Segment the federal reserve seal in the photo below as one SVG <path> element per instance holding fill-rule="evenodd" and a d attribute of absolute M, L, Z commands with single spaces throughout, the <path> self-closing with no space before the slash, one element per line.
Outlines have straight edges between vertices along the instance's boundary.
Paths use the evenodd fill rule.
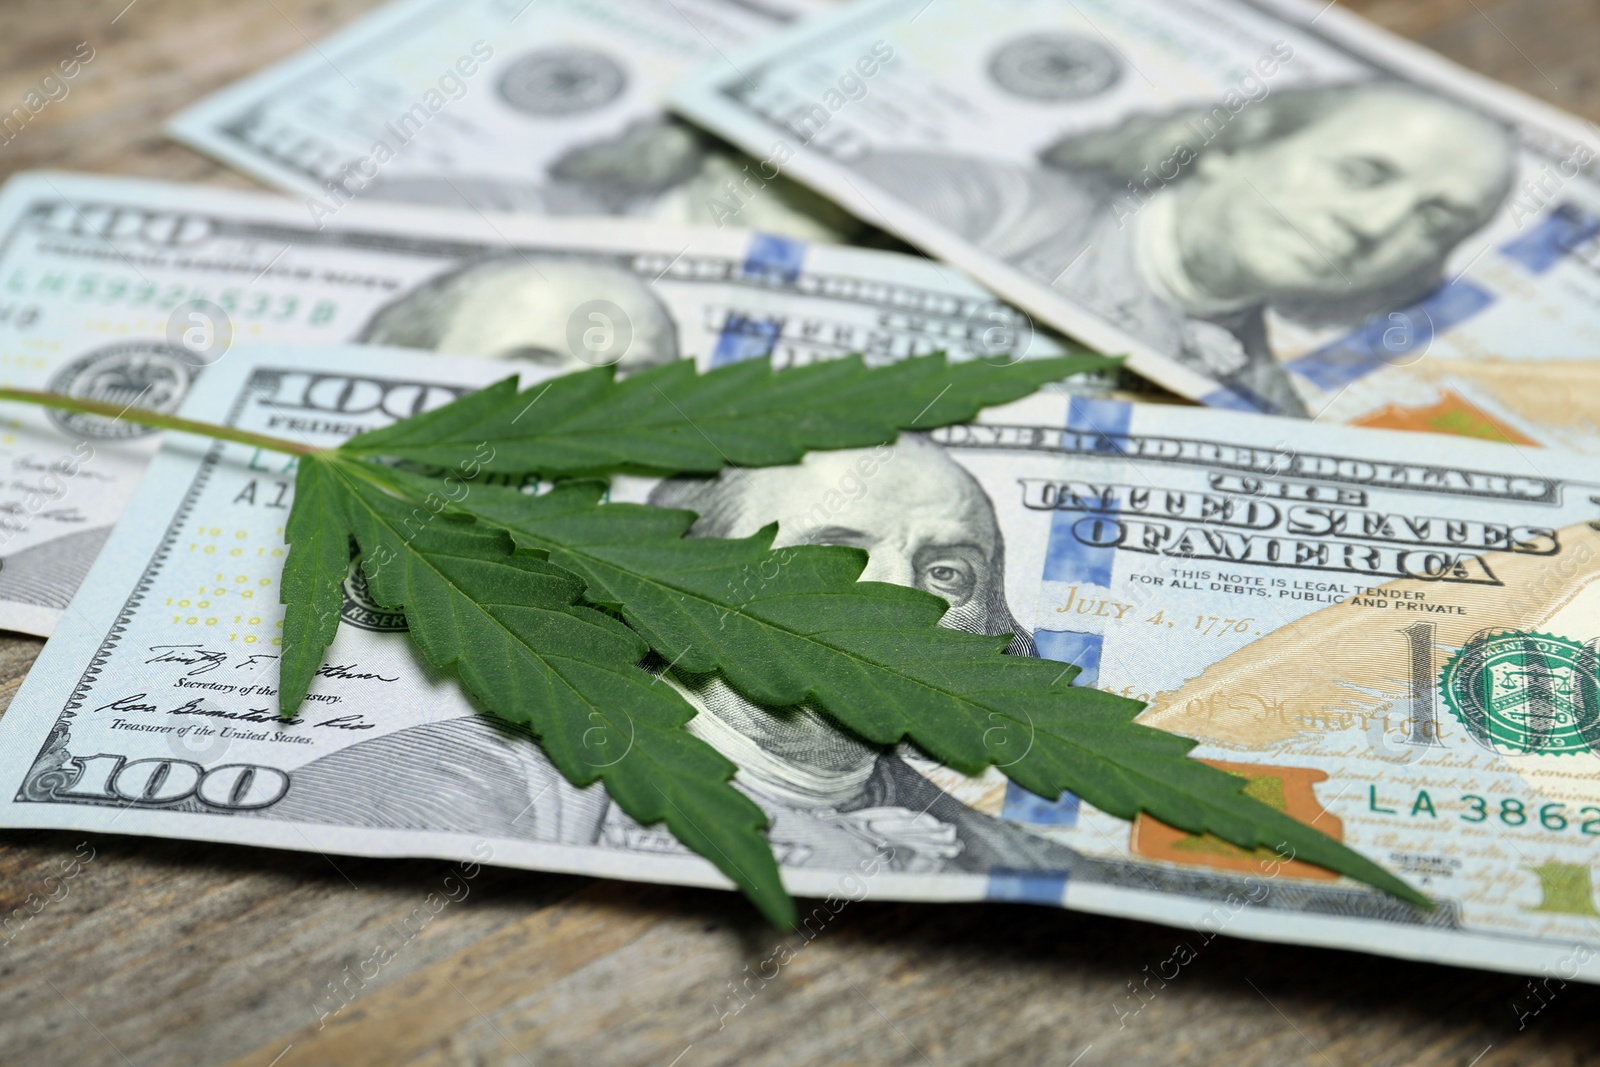
<path fill-rule="evenodd" d="M 1076 101 L 1104 92 L 1121 79 L 1122 64 L 1108 47 L 1086 37 L 1057 33 L 1035 33 L 1014 39 L 998 48 L 990 60 L 988 70 L 993 81 L 1003 89 L 1019 97 L 1044 102 Z"/>
<path fill-rule="evenodd" d="M 139 407 L 163 413 L 175 411 L 191 386 L 197 369 L 189 363 L 188 353 L 157 341 L 137 341 L 114 345 L 86 354 L 58 371 L 48 383 L 51 391 L 126 407 Z M 107 417 L 52 409 L 48 415 L 59 427 L 74 437 L 116 440 L 138 438 L 158 432 L 155 428 Z"/>
<path fill-rule="evenodd" d="M 570 115 L 594 110 L 616 99 L 626 87 L 627 76 L 623 67 L 607 55 L 590 49 L 567 47 L 553 47 L 538 50 L 521 57 L 510 64 L 498 82 L 498 92 L 507 104 L 520 111 L 539 116 Z"/>
<path fill-rule="evenodd" d="M 407 632 L 408 625 L 403 613 L 380 606 L 371 596 L 366 579 L 358 564 L 358 560 L 353 558 L 342 586 L 344 598 L 341 615 L 344 621 L 357 628 L 380 633 L 392 633 Z"/>
<path fill-rule="evenodd" d="M 1595 648 L 1567 638 L 1535 633 L 1511 632 L 1475 637 L 1446 663 L 1440 679 L 1443 700 L 1478 743 L 1502 755 L 1581 753 L 1600 750 L 1600 669 Z"/>

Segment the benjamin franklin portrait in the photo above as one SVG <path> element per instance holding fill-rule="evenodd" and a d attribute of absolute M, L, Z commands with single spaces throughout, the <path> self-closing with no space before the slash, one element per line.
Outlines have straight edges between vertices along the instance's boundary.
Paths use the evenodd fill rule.
<path fill-rule="evenodd" d="M 1230 389 L 1242 402 L 1266 412 L 1305 416 L 1306 409 L 1268 346 L 1266 312 L 1314 326 L 1358 326 L 1374 315 L 1411 305 L 1440 285 L 1450 252 L 1492 218 L 1506 197 L 1513 178 L 1514 146 L 1509 130 L 1474 110 L 1406 83 L 1372 81 L 1280 90 L 1246 103 L 1236 114 L 1211 106 L 1127 117 L 1110 128 L 1073 134 L 1046 145 L 1028 165 L 918 151 L 879 152 L 856 163 L 859 172 L 955 232 L 1184 365 Z"/>
<path fill-rule="evenodd" d="M 1011 654 L 1035 655 L 1032 639 L 1012 617 L 1004 596 L 1004 544 L 990 500 L 974 478 L 939 446 L 910 434 L 902 436 L 888 459 L 875 459 L 873 449 L 811 453 L 799 466 L 726 471 L 715 479 L 664 481 L 651 495 L 651 504 L 692 509 L 701 516 L 690 536 L 744 537 L 777 520 L 776 548 L 800 544 L 840 544 L 866 549 L 869 561 L 861 579 L 913 586 L 941 597 L 951 604 L 941 625 L 1011 639 Z M 942 793 L 895 752 L 885 752 L 844 733 L 820 712 L 805 705 L 776 712 L 750 703 L 718 676 L 680 678 L 682 690 L 699 711 L 688 728 L 741 766 L 738 783 L 773 819 L 769 834 L 791 866 L 852 867 L 883 844 L 894 848 L 896 870 L 1067 869 L 1072 851 L 972 810 Z"/>
<path fill-rule="evenodd" d="M 931 783 L 900 754 L 855 739 L 810 706 L 776 709 L 755 706 L 717 677 L 668 673 L 664 675 L 698 710 L 688 729 L 740 766 L 735 783 L 769 815 L 772 846 L 785 866 L 854 870 L 862 859 L 887 857 L 888 869 L 910 871 L 1069 870 L 1078 858 L 1073 850 L 966 806 Z M 1005 548 L 991 502 L 976 480 L 938 445 L 908 433 L 892 447 L 813 453 L 797 466 L 727 471 L 715 478 L 670 480 L 652 490 L 651 504 L 691 508 L 701 516 L 689 536 L 741 537 L 778 521 L 777 545 L 842 544 L 866 549 L 870 560 L 862 578 L 918 587 L 950 602 L 943 626 L 1011 638 L 1010 654 L 1036 655 L 1032 641 L 1010 612 L 1004 593 Z M 598 786 L 578 791 L 566 783 L 532 744 L 479 716 L 417 726 L 347 747 L 297 769 L 291 791 L 270 815 L 289 819 L 340 819 L 357 826 L 447 830 L 654 852 L 684 852 L 663 828 L 641 828 L 611 804 Z"/>
<path fill-rule="evenodd" d="M 600 365 L 616 365 L 619 377 L 679 359 L 678 328 L 662 299 L 631 270 L 603 258 L 520 253 L 471 261 L 432 278 L 377 310 L 358 336 L 360 342 L 498 359 L 525 361 L 563 373 Z"/>

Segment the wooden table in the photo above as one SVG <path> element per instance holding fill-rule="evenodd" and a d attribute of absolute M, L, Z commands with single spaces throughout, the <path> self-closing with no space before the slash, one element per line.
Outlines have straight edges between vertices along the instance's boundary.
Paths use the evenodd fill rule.
<path fill-rule="evenodd" d="M 1569 986 L 1520 1032 L 1511 1003 L 1525 990 L 1522 978 L 1219 938 L 1135 1017 L 1117 1021 L 1129 985 L 1170 954 L 1179 934 L 1161 927 L 1016 905 L 850 905 L 790 963 L 733 1015 L 729 989 L 773 953 L 780 939 L 735 895 L 487 869 L 369 981 L 346 980 L 448 874 L 444 862 L 370 860 L 69 833 L 0 832 L 0 917 L 17 907 L 66 861 L 91 855 L 66 891 L 0 946 L 0 1063 L 36 1065 L 540 1064 L 545 1065 L 881 1064 L 1284 1065 L 1426 1064 L 1453 1067 L 1594 1063 L 1600 1052 L 1600 988 Z M 369 6 L 366 0 L 61 0 L 8 0 L 0 10 L 0 102 L 19 100 L 55 60 L 86 39 L 97 52 L 73 88 L 0 152 L 0 170 L 52 167 L 250 186 L 248 181 L 165 139 L 158 124 L 181 106 L 323 36 Z M 1600 3 L 1595 0 L 1362 0 L 1347 5 L 1470 66 L 1600 121 Z M 0 686 L 13 693 L 42 642 L 0 637 Z M 360 994 L 340 1011 L 331 990 L 339 982 Z"/>

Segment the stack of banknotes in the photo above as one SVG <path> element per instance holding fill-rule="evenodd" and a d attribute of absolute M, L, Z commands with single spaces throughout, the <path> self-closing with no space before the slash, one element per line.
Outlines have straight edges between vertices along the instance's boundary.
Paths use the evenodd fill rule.
<path fill-rule="evenodd" d="M 0 363 L 6 383 L 144 405 L 323 445 L 435 406 L 516 370 L 525 381 L 605 363 L 625 374 L 683 358 L 707 368 L 759 357 L 784 367 L 859 352 L 880 363 L 943 349 L 958 359 L 1048 356 L 1075 342 L 1127 357 L 1132 374 L 1076 379 L 964 425 L 703 487 L 755 528 L 775 520 L 788 543 L 837 539 L 839 530 L 960 608 L 961 624 L 1083 670 L 1078 681 L 1147 702 L 1141 722 L 1197 739 L 1196 756 L 1248 778 L 1248 791 L 1391 868 L 1439 902 L 1427 913 L 1312 866 L 1022 791 L 997 771 L 966 778 L 909 747 L 890 752 L 836 738 L 818 716 L 755 716 L 735 693 L 701 678 L 671 678 L 700 711 L 690 728 L 736 761 L 795 894 L 915 900 L 1017 900 L 1146 919 L 1190 929 L 1593 981 L 1600 975 L 1600 361 L 1600 130 L 1458 68 L 1328 5 L 1278 0 L 402 0 L 173 118 L 173 135 L 282 191 L 277 197 L 54 172 L 17 176 L 0 193 Z M 71 828 L 365 855 L 423 855 L 681 884 L 726 885 L 709 864 L 560 776 L 526 738 L 504 734 L 411 653 L 401 617 L 346 580 L 344 624 L 299 718 L 276 716 L 277 585 L 294 470 L 282 457 L 79 415 L 8 408 L 0 437 L 0 627 L 53 637 L 0 723 L 0 826 Z M 660 502 L 682 488 L 625 478 L 615 497 Z"/>

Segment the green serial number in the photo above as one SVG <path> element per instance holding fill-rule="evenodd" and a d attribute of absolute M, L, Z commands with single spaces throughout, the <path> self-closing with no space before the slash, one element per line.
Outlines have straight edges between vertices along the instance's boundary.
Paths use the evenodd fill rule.
<path fill-rule="evenodd" d="M 1461 822 L 1484 823 L 1496 820 L 1507 827 L 1538 826 L 1552 832 L 1574 831 L 1583 835 L 1600 836 L 1600 806 L 1589 805 L 1574 809 L 1561 802 L 1538 803 L 1515 797 L 1487 797 L 1475 794 L 1461 794 L 1454 803 L 1462 809 L 1455 815 Z M 1409 808 L 1409 817 L 1439 819 L 1438 806 L 1444 805 L 1448 816 L 1451 802 L 1441 800 L 1437 806 L 1428 790 L 1418 790 Z M 1406 814 L 1404 807 L 1389 806 L 1379 794 L 1376 784 L 1369 787 L 1369 810 L 1382 814 Z"/>
<path fill-rule="evenodd" d="M 180 283 L 158 283 L 121 276 L 92 273 L 76 275 L 61 271 L 31 271 L 25 268 L 15 268 L 5 281 L 5 291 L 18 296 L 39 297 L 55 296 L 79 303 L 92 303 L 104 306 L 120 305 L 132 308 L 170 309 L 191 300 L 211 300 L 231 315 L 244 320 L 287 323 L 302 315 L 306 325 L 319 326 L 331 323 L 337 315 L 338 305 L 334 300 L 303 301 L 296 295 L 249 292 L 241 288 L 212 289 Z"/>

